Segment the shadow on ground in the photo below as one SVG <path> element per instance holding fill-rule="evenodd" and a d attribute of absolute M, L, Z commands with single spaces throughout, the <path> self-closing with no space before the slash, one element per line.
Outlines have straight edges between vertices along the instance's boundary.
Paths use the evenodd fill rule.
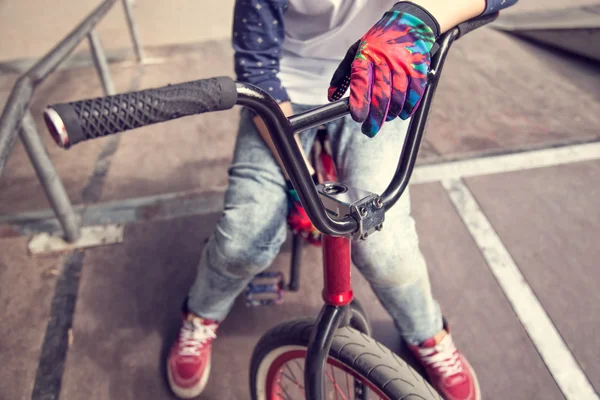
<path fill-rule="evenodd" d="M 61 397 L 65 399 L 136 398 L 161 398 L 171 396 L 165 381 L 164 360 L 169 347 L 178 330 L 180 319 L 178 310 L 194 279 L 196 267 L 205 239 L 212 231 L 219 215 L 133 225 L 128 227 L 123 245 L 87 250 L 85 259 L 73 329 L 73 345 L 69 353 Z M 219 330 L 219 340 L 215 342 L 212 376 L 203 399 L 240 399 L 248 397 L 248 369 L 252 348 L 262 334 L 279 322 L 303 316 L 316 316 L 320 307 L 321 274 L 319 250 L 307 247 L 304 252 L 301 288 L 298 293 L 286 293 L 286 302 L 282 306 L 247 308 L 241 296 Z M 368 292 L 368 296 L 361 296 L 371 314 L 376 337 L 389 346 L 398 347 L 399 342 L 390 319 L 376 302 L 362 278 L 356 278 L 354 287 L 357 293 Z M 280 269 L 287 273 L 290 257 L 290 244 L 286 243 L 272 268 Z"/>

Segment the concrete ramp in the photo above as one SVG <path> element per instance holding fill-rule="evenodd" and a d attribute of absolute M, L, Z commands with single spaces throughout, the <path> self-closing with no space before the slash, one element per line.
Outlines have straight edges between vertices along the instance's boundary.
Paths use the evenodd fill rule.
<path fill-rule="evenodd" d="M 588 58 L 600 61 L 600 3 L 589 6 L 577 7 L 546 11 L 540 11 L 518 14 L 503 15 L 495 22 L 489 25 L 493 28 L 506 32 Z"/>

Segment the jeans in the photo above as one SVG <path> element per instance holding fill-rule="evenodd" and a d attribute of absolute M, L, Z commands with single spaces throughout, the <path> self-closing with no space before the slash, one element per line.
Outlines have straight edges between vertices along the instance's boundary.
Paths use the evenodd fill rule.
<path fill-rule="evenodd" d="M 267 269 L 277 255 L 287 235 L 287 198 L 285 180 L 280 167 L 253 124 L 251 111 L 243 108 L 232 164 L 229 170 L 229 182 L 224 201 L 224 212 L 201 254 L 197 276 L 189 294 L 187 306 L 193 313 L 208 319 L 223 320 L 230 310 L 236 297 L 242 292 L 255 275 Z M 434 335 L 442 329 L 443 323 L 439 305 L 432 296 L 426 263 L 420 251 L 414 221 L 410 214 L 410 199 L 408 189 L 395 206 L 386 213 L 385 228 L 366 241 L 352 243 L 352 261 L 369 283 L 377 297 L 393 319 L 403 338 L 410 344 L 417 344 Z M 409 122 L 398 119 L 387 123 L 375 138 L 370 139 L 360 132 L 360 126 L 348 116 L 326 125 L 340 182 L 362 189 L 381 194 L 393 177 Z M 302 145 L 308 154 L 315 138 L 316 128 L 300 133 Z M 296 114 L 313 107 L 293 105 Z"/>

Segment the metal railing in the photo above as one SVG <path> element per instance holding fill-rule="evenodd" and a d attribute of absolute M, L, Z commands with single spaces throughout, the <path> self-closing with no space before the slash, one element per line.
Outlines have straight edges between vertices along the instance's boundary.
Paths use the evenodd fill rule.
<path fill-rule="evenodd" d="M 75 212 L 69 197 L 50 159 L 46 148 L 37 129 L 34 119 L 29 109 L 29 104 L 36 88 L 63 62 L 87 35 L 94 64 L 100 78 L 105 94 L 114 94 L 115 90 L 110 74 L 106 56 L 97 33 L 94 28 L 118 0 L 104 0 L 96 9 L 60 42 L 17 80 L 0 117 L 0 177 L 14 145 L 18 133 L 51 205 L 62 227 L 65 240 L 73 242 L 79 238 L 81 223 L 79 215 Z M 144 56 L 139 40 L 139 34 L 132 13 L 130 0 L 122 0 L 128 26 L 137 60 L 142 63 Z"/>

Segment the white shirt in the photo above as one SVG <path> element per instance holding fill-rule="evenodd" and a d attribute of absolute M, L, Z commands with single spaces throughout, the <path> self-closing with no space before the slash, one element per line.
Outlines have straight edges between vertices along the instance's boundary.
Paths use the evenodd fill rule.
<path fill-rule="evenodd" d="M 327 91 L 332 76 L 350 46 L 362 37 L 398 0 L 289 0 L 289 6 L 284 16 L 285 38 L 282 48 L 279 77 L 292 102 L 300 104 L 317 105 L 327 103 Z"/>

